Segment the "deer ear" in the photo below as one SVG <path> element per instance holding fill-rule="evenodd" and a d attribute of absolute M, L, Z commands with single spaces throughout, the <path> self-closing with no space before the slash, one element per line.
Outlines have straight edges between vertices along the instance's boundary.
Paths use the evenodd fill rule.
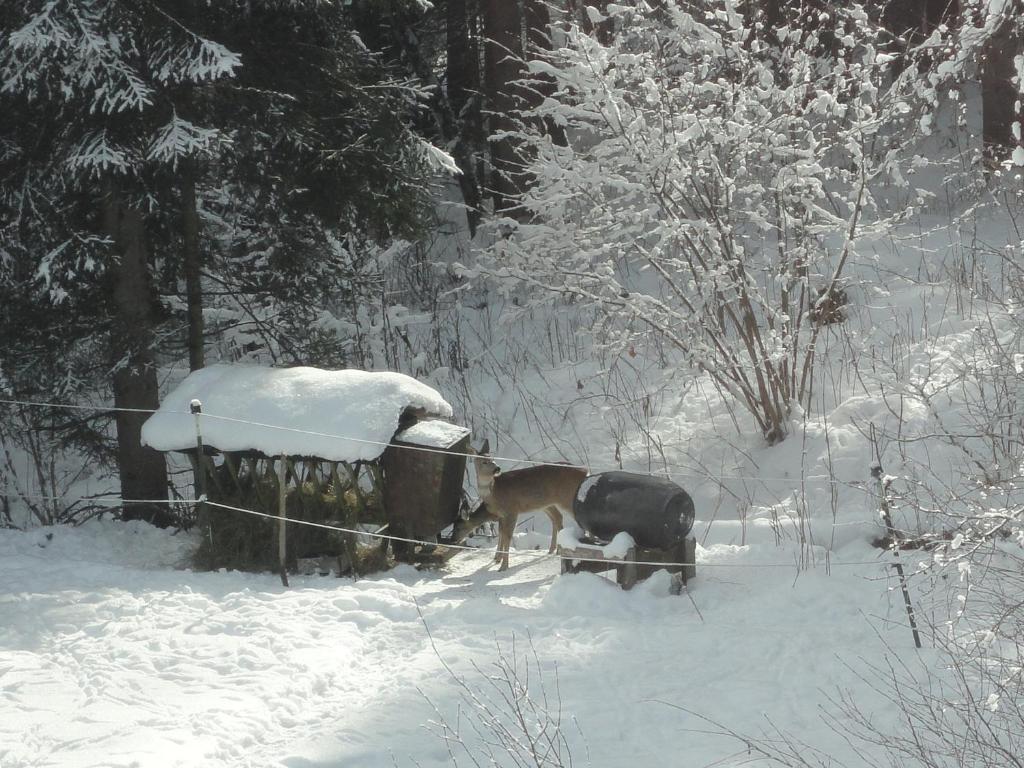
<path fill-rule="evenodd" d="M 489 455 L 490 451 L 489 444 L 489 439 L 485 439 L 478 452 L 479 455 Z"/>

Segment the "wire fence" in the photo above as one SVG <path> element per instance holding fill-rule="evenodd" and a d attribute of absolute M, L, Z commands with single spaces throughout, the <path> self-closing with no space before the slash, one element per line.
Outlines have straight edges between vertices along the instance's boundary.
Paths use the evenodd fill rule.
<path fill-rule="evenodd" d="M 172 499 L 126 499 L 116 496 L 89 496 L 75 497 L 12 493 L 6 490 L 0 496 L 13 497 L 23 496 L 41 500 L 88 501 L 93 503 L 115 505 L 134 504 L 205 505 L 292 525 L 306 526 L 359 536 L 423 546 L 479 552 L 482 548 L 472 545 L 434 541 L 398 536 L 380 531 L 371 531 L 291 518 L 213 501 L 205 497 Z M 619 565 L 636 565 L 670 567 L 688 567 L 692 566 L 732 568 L 792 568 L 796 566 L 795 561 L 763 563 L 738 563 L 642 561 L 608 556 L 593 558 L 527 550 L 505 550 L 495 549 L 494 555 L 506 555 L 536 560 L 555 559 L 576 562 L 607 562 L 610 568 Z M 893 565 L 876 560 L 848 561 L 837 561 L 830 559 L 829 566 Z"/>
<path fill-rule="evenodd" d="M 273 514 L 212 501 L 203 495 L 198 498 L 128 499 L 113 495 L 83 496 L 54 495 L 23 493 L 17 489 L 3 489 L 2 497 L 57 502 L 87 502 L 98 505 L 159 504 L 194 506 L 201 503 L 214 507 L 294 525 L 308 526 L 349 534 L 421 546 L 443 546 L 449 549 L 479 551 L 479 546 L 423 540 L 310 521 L 291 519 Z M 538 560 L 555 559 L 577 562 L 606 562 L 611 567 L 623 565 L 678 567 L 773 568 L 797 568 L 797 562 L 748 563 L 674 562 L 630 560 L 610 557 L 591 558 L 555 553 L 521 550 L 496 550 L 495 554 Z M 460 452 L 426 446 L 394 443 L 300 429 L 204 412 L 195 415 L 191 412 L 162 409 L 161 413 L 213 419 L 311 436 L 372 445 L 388 448 L 429 452 L 474 459 L 479 455 L 474 452 Z M 636 472 L 653 477 L 677 476 L 705 480 L 737 480 L 755 482 L 775 481 L 788 482 L 796 486 L 815 481 L 843 485 L 867 493 L 871 492 L 857 483 L 843 482 L 834 477 L 814 477 L 715 475 L 678 471 L 666 472 Z M 0 399 L 1 405 L 109 412 L 155 413 L 157 409 L 136 409 Z M 535 466 L 547 466 L 581 468 L 594 473 L 605 470 L 579 465 L 516 457 L 490 455 L 491 460 Z M 894 565 L 876 560 L 854 561 L 836 561 L 829 558 L 829 566 Z"/>
<path fill-rule="evenodd" d="M 753 482 L 784 482 L 796 485 L 810 483 L 826 485 L 839 485 L 870 494 L 861 481 L 844 481 L 832 476 L 794 476 L 748 475 L 704 472 L 698 474 L 687 467 L 667 464 L 664 471 L 629 470 L 636 473 L 656 477 L 679 477 L 707 481 L 731 480 Z M 249 420 L 201 411 L 198 418 L 223 421 L 296 434 L 380 447 L 456 456 L 472 459 L 480 455 L 473 451 L 461 452 L 426 446 L 403 444 L 310 430 Z M 574 464 L 562 461 L 552 461 L 519 457 L 488 454 L 489 460 L 532 466 L 548 466 L 584 469 L 591 473 L 620 470 L 621 466 L 601 466 Z M 135 409 L 100 406 L 88 406 L 6 399 L 0 399 L 0 404 L 34 407 L 42 407 L 109 412 L 156 413 L 158 409 Z M 159 409 L 161 413 L 194 417 L 193 412 L 168 409 Z"/>

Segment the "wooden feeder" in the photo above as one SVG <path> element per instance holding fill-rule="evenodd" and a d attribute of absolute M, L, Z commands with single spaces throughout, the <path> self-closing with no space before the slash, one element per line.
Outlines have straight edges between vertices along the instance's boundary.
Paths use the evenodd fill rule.
<path fill-rule="evenodd" d="M 423 420 L 396 434 L 381 459 L 384 478 L 384 502 L 391 534 L 399 537 L 436 542 L 439 533 L 456 522 L 459 516 L 463 482 L 470 437 L 470 429 L 438 420 Z M 395 541 L 392 548 L 396 555 L 403 556 L 416 551 L 415 545 Z"/>
<path fill-rule="evenodd" d="M 433 541 L 458 517 L 465 460 L 469 431 L 445 421 L 452 409 L 435 390 L 401 373 L 309 369 L 276 369 L 218 365 L 191 373 L 143 426 L 143 442 L 158 450 L 186 454 L 195 473 L 197 498 L 205 494 L 208 503 L 196 505 L 203 539 L 200 561 L 209 568 L 277 568 L 286 582 L 287 571 L 344 572 L 380 567 L 386 560 L 387 539 L 371 550 L 357 546 L 358 535 L 333 529 L 385 531 L 404 537 Z"/>
<path fill-rule="evenodd" d="M 203 534 L 202 561 L 210 568 L 280 568 L 280 525 L 276 521 L 236 510 L 250 510 L 267 515 L 280 515 L 283 495 L 286 524 L 285 567 L 289 570 L 306 570 L 299 560 L 335 558 L 330 570 L 339 574 L 360 569 L 355 535 L 301 524 L 305 522 L 353 530 L 370 523 L 380 527 L 385 517 L 382 501 L 380 468 L 375 461 L 329 461 L 315 457 L 289 456 L 268 456 L 257 451 L 231 452 L 205 446 L 201 458 L 195 449 L 183 451 L 192 465 L 197 489 L 203 489 L 209 503 L 199 505 L 199 525 Z"/>

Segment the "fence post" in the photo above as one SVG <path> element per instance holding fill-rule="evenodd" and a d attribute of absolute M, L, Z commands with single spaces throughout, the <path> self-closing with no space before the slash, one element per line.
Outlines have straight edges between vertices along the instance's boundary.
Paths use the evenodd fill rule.
<path fill-rule="evenodd" d="M 888 491 L 892 481 L 890 477 L 884 475 L 880 462 L 871 467 L 871 474 L 878 482 L 882 520 L 885 525 L 891 541 L 891 547 L 895 562 L 893 564 L 897 572 L 904 600 L 906 610 L 915 645 L 918 649 L 922 648 L 922 644 L 917 626 L 904 569 L 899 554 L 900 544 L 897 533 L 893 524 L 888 496 Z"/>
<path fill-rule="evenodd" d="M 279 503 L 278 555 L 281 579 L 283 586 L 289 587 L 286 565 L 286 492 L 287 459 L 286 455 L 280 455 L 277 477 L 278 481 Z"/>
<path fill-rule="evenodd" d="M 194 417 L 196 436 L 196 484 L 198 495 L 196 507 L 197 511 L 197 521 L 200 526 L 200 530 L 206 530 L 212 548 L 213 542 L 207 504 L 207 489 L 204 446 L 201 429 L 200 418 L 202 411 L 202 405 L 200 399 L 193 399 L 190 403 L 190 411 Z"/>

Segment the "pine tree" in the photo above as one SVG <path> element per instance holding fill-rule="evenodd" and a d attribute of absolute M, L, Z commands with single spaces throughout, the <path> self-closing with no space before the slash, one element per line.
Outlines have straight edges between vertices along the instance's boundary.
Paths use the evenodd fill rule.
<path fill-rule="evenodd" d="M 190 154 L 208 151 L 220 139 L 219 131 L 179 118 L 167 94 L 182 83 L 200 83 L 229 77 L 239 64 L 238 57 L 220 45 L 192 33 L 156 2 L 135 6 L 111 0 L 71 0 L 59 3 L 31 0 L 5 13 L 0 65 L 4 111 L 19 118 L 4 123 L 4 141 L 15 148 L 4 156 L 3 179 L 5 208 L 23 227 L 7 233 L 22 262 L 22 274 L 39 276 L 33 285 L 39 299 L 53 306 L 54 335 L 66 337 L 76 331 L 103 334 L 114 399 L 121 487 L 125 499 L 157 500 L 166 496 L 167 480 L 163 457 L 140 444 L 140 430 L 146 411 L 158 405 L 158 386 L 153 350 L 157 313 L 145 219 L 154 203 L 154 172 Z M 166 506 L 126 502 L 122 516 L 166 523 L 171 519 Z M 66 308 L 93 306 L 102 322 L 88 329 L 71 327 Z"/>
<path fill-rule="evenodd" d="M 217 35 L 246 62 L 232 81 L 221 86 L 206 101 L 214 122 L 231 128 L 231 144 L 213 166 L 209 186 L 201 191 L 209 221 L 213 262 L 209 268 L 219 285 L 244 304 L 243 322 L 255 323 L 259 331 L 245 343 L 251 350 L 283 362 L 342 365 L 368 362 L 353 346 L 352 337 L 323 330 L 368 298 L 380 303 L 377 267 L 371 256 L 378 244 L 420 232 L 429 200 L 426 179 L 433 149 L 410 130 L 428 96 L 414 81 L 400 77 L 358 35 L 348 9 L 337 4 L 317 2 L 251 3 L 207 24 L 219 24 Z"/>
<path fill-rule="evenodd" d="M 316 327 L 324 304 L 361 290 L 360 244 L 416 232 L 425 196 L 426 160 L 436 153 L 408 130 L 405 119 L 419 108 L 424 94 L 410 83 L 392 81 L 378 59 L 353 33 L 342 5 L 311 0 L 250 0 L 208 6 L 191 0 L 32 0 L 0 10 L 0 181 L 0 261 L 6 298 L 27 292 L 29 301 L 6 305 L 0 320 L 0 365 L 10 390 L 71 399 L 106 382 L 116 406 L 117 458 L 125 499 L 162 499 L 167 493 L 163 457 L 140 446 L 140 425 L 158 401 L 157 365 L 182 349 L 174 312 L 183 283 L 189 320 L 190 366 L 202 365 L 208 329 L 203 324 L 204 282 L 222 285 L 248 311 L 274 313 L 264 345 L 286 351 L 285 362 L 340 362 L 337 333 Z M 126 504 L 123 516 L 169 523 L 166 505 Z M 93 349 L 87 360 L 61 350 Z"/>

